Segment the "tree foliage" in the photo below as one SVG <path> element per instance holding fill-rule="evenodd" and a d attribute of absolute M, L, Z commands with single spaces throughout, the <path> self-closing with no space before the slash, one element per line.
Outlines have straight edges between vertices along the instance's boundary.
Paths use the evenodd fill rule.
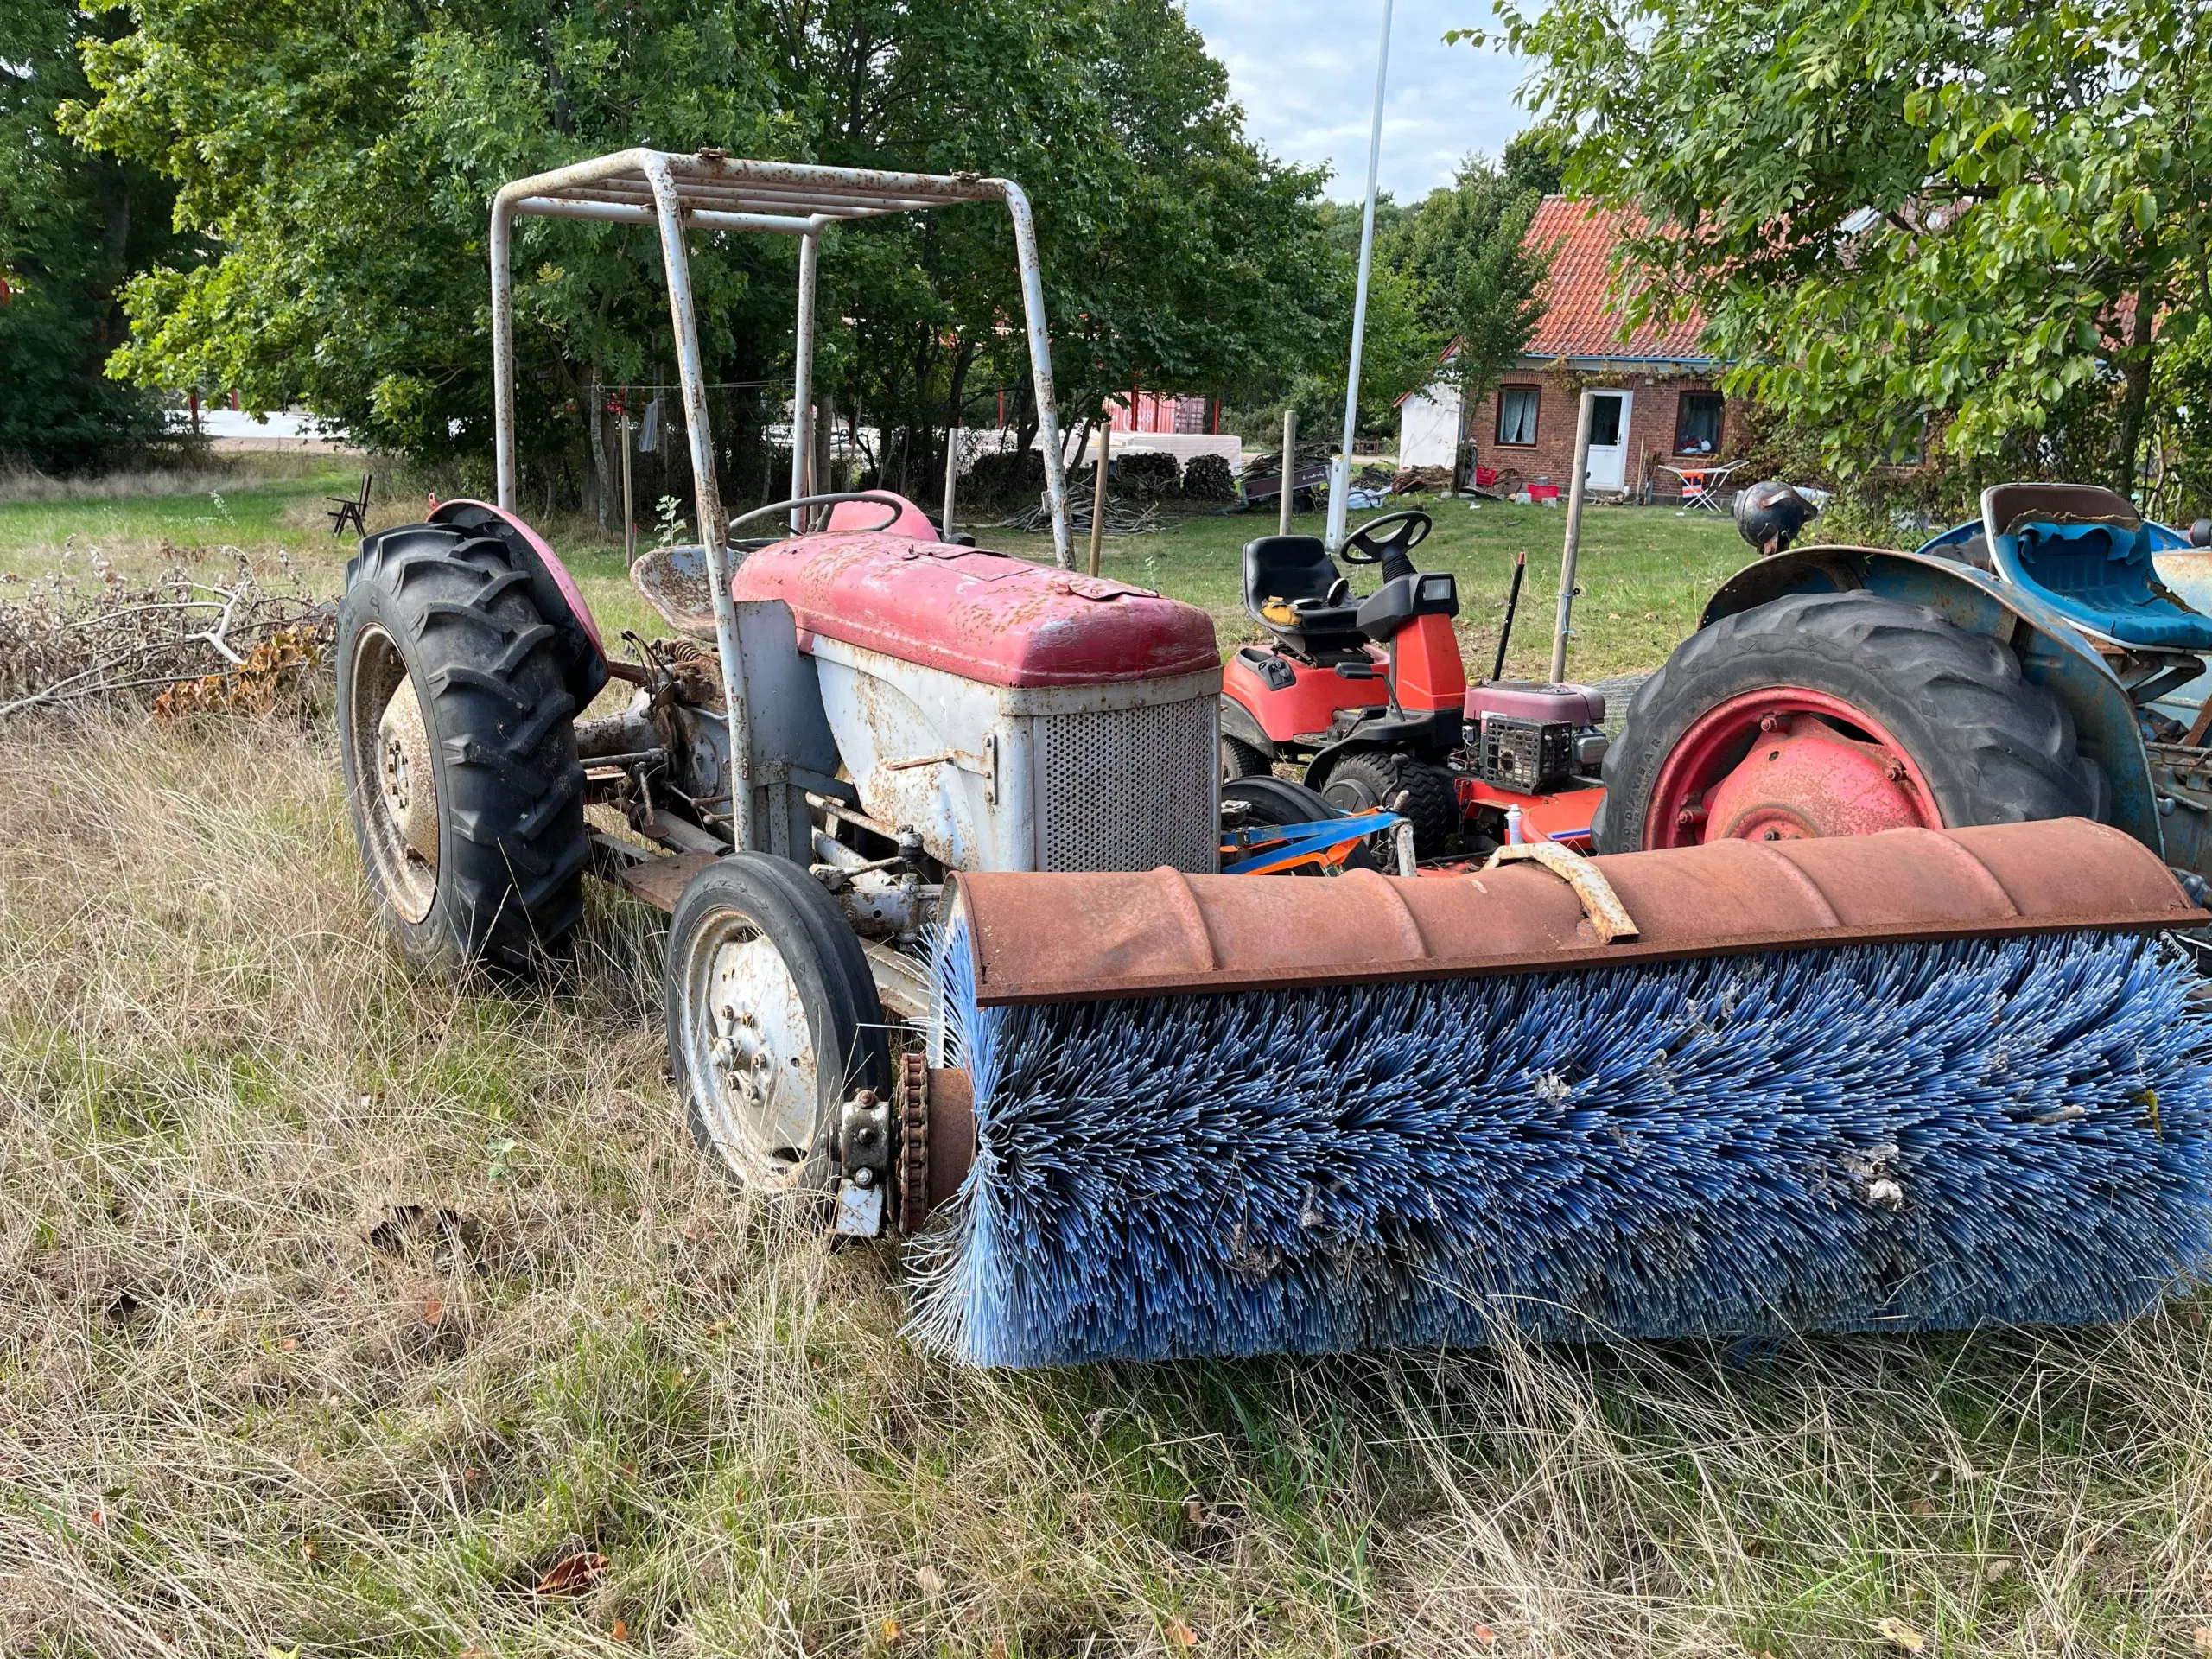
<path fill-rule="evenodd" d="M 1436 332 L 1459 344 L 1447 373 L 1469 404 L 1481 396 L 1518 361 L 1542 315 L 1535 293 L 1545 272 L 1545 257 L 1523 242 L 1541 193 L 1530 183 L 1556 183 L 1523 149 L 1518 156 L 1511 149 L 1499 166 L 1472 156 L 1463 163 L 1452 186 L 1431 192 L 1410 218 L 1394 252 L 1394 261 L 1426 298 L 1425 308 Z"/>
<path fill-rule="evenodd" d="M 1469 397 L 1478 397 L 1518 359 L 1541 315 L 1535 293 L 1545 270 L 1541 254 L 1524 248 L 1522 241 L 1541 193 L 1558 183 L 1556 167 L 1518 139 L 1497 163 L 1470 155 L 1450 185 L 1438 188 L 1409 207 L 1381 192 L 1376 203 L 1376 245 L 1363 352 L 1359 429 L 1383 436 L 1395 431 L 1395 404 L 1407 393 L 1439 383 L 1456 385 Z M 1281 404 L 1295 403 L 1306 432 L 1334 432 L 1342 416 L 1362 211 L 1359 205 L 1323 202 L 1319 210 L 1331 257 L 1319 362 L 1281 375 L 1266 421 L 1279 417 Z M 1444 351 L 1457 340 L 1462 348 L 1444 365 Z"/>
<path fill-rule="evenodd" d="M 2212 67 L 2203 8 L 2145 0 L 1563 0 L 1542 8 L 1503 0 L 1497 38 L 1537 65 L 1528 94 L 1575 191 L 1642 209 L 1649 226 L 1625 246 L 1642 315 L 1704 308 L 1712 347 L 1737 364 L 1728 383 L 1825 434 L 1831 460 L 1860 464 L 1913 455 L 1930 431 L 1946 454 L 1974 469 L 2072 470 L 2130 487 L 2160 410 L 2166 354 L 2202 330 L 2212 308 L 2204 239 L 2212 197 Z"/>
<path fill-rule="evenodd" d="M 117 368 L 146 383 L 232 385 L 257 409 L 300 402 L 371 443 L 427 457 L 488 450 L 490 407 L 486 224 L 490 197 L 508 179 L 630 144 L 1017 178 L 1037 201 L 1064 415 L 1090 410 L 1116 389 L 1221 390 L 1311 349 L 1319 231 L 1310 209 L 1319 175 L 1273 162 L 1244 138 L 1222 71 L 1170 0 L 138 0 L 135 33 L 86 48 L 94 96 L 64 113 L 79 139 L 177 181 L 181 217 L 214 240 L 217 258 L 149 273 L 130 290 L 134 334 Z M 1024 410 L 1029 385 L 1010 232 L 1003 212 L 980 206 L 837 228 L 824 237 L 818 385 L 839 406 L 918 452 L 933 429 L 1007 393 Z M 545 480 L 583 467 L 593 385 L 675 378 L 653 232 L 527 219 L 518 223 L 515 257 L 521 447 Z M 797 244 L 784 238 L 694 233 L 694 267 L 710 381 L 773 384 L 789 376 Z M 772 384 L 750 406 L 773 413 Z"/>
<path fill-rule="evenodd" d="M 66 143 L 54 129 L 54 110 L 86 90 L 73 40 L 81 29 L 110 33 L 124 25 L 116 13 L 79 17 L 72 0 L 12 0 L 0 10 L 0 282 L 5 284 L 0 317 L 0 460 L 45 469 L 73 469 L 97 462 L 161 431 L 161 411 L 146 394 L 106 378 L 100 371 L 109 351 L 125 332 L 119 293 L 128 275 L 178 248 L 168 222 L 171 192 L 146 169 L 86 155 Z"/>

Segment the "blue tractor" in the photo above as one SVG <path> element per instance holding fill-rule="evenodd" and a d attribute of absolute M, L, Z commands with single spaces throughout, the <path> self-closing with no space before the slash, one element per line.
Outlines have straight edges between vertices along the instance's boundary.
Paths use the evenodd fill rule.
<path fill-rule="evenodd" d="M 1853 546 L 1792 546 L 1792 498 L 1776 486 L 1746 491 L 1738 524 L 1765 556 L 1721 585 L 1691 635 L 1639 690 L 1603 766 L 1605 796 L 1593 823 L 1599 852 L 1687 845 L 1731 837 L 1757 841 L 2071 817 L 2109 822 L 2160 854 L 2201 899 L 2212 854 L 2212 520 L 2185 533 L 2143 518 L 2123 495 L 2082 484 L 2010 483 L 1984 492 L 1981 515 L 1907 551 Z"/>

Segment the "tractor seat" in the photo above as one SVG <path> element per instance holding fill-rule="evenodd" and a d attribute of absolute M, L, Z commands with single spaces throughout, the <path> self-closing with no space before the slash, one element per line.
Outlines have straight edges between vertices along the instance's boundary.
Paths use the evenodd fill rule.
<path fill-rule="evenodd" d="M 2094 512 L 2065 510 L 2076 503 L 2022 502 L 2024 509 L 1996 524 L 1989 545 L 1995 570 L 2094 634 L 2134 647 L 2212 652 L 2212 618 L 2193 610 L 2158 581 L 2153 563 L 2154 536 L 2122 499 L 2113 495 L 2108 502 L 2081 503 L 2106 510 Z"/>
<path fill-rule="evenodd" d="M 1248 543 L 1243 550 L 1244 598 L 1249 613 L 1294 651 L 1305 652 L 1357 647 L 1363 639 L 1357 626 L 1357 602 L 1350 594 L 1349 584 L 1317 537 L 1274 534 Z"/>

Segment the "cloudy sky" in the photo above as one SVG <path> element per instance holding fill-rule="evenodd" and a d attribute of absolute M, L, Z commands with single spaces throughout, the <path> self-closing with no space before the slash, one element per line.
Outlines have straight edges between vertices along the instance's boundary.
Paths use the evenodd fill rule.
<path fill-rule="evenodd" d="M 1304 162 L 1328 162 L 1334 172 L 1326 193 L 1336 200 L 1356 200 L 1363 188 L 1382 0 L 1185 0 L 1187 14 L 1229 71 L 1234 94 L 1245 110 L 1249 134 L 1278 156 Z M 1445 46 L 1440 38 L 1447 28 L 1485 25 L 1491 17 L 1485 0 L 1396 0 L 1380 166 L 1380 184 L 1404 201 L 1449 180 L 1456 161 L 1471 149 L 1495 156 L 1524 124 L 1525 115 L 1511 100 L 1522 72 L 1512 59 L 1465 44 Z"/>

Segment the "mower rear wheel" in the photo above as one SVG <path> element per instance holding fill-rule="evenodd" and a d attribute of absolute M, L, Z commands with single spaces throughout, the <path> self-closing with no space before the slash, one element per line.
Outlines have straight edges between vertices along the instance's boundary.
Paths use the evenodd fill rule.
<path fill-rule="evenodd" d="M 1396 810 L 1413 825 L 1416 856 L 1431 857 L 1443 854 L 1460 825 L 1461 812 L 1451 775 L 1441 769 L 1404 755 L 1382 751 L 1365 751 L 1344 756 L 1330 770 L 1321 792 L 1332 804 L 1347 812 Z"/>
<path fill-rule="evenodd" d="M 2101 815 L 2109 798 L 2102 770 L 2078 753 L 2071 715 L 2050 692 L 2024 681 L 2015 654 L 1993 639 L 1957 627 L 1932 610 L 1858 593 L 1792 595 L 1724 618 L 1690 637 L 1639 690 L 1603 766 L 1606 792 L 1595 817 L 1594 839 L 1601 853 L 1688 845 L 1726 838 L 1783 840 L 1914 826 L 1942 827 Z"/>
<path fill-rule="evenodd" d="M 440 970 L 479 963 L 516 968 L 543 957 L 579 920 L 588 846 L 573 715 L 554 633 L 532 598 L 532 579 L 499 538 L 448 526 L 423 524 L 366 538 L 340 605 L 337 678 L 340 765 L 367 880 L 385 923 L 411 961 Z"/>
<path fill-rule="evenodd" d="M 707 865 L 687 883 L 672 915 L 664 976 L 664 1011 L 671 1069 L 693 1135 L 743 1185 L 772 1191 L 825 1188 L 836 1173 L 831 1138 L 838 1109 L 854 1090 L 873 1088 L 888 1098 L 893 1075 L 880 1007 L 863 949 L 842 911 L 818 883 L 797 864 L 766 855 L 741 851 Z"/>

